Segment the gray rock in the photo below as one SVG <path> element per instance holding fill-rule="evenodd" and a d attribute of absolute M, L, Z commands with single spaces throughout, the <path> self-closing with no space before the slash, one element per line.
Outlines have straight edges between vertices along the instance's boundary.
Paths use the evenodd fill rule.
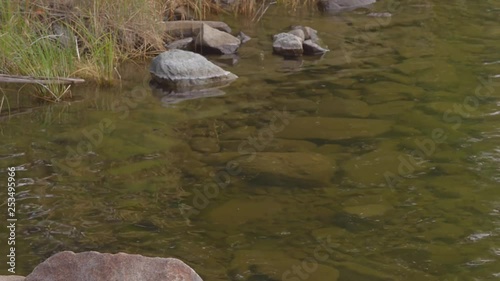
<path fill-rule="evenodd" d="M 209 61 L 204 57 L 196 53 L 180 50 L 169 50 L 154 58 L 150 67 L 150 72 L 154 81 L 168 88 L 181 91 L 191 89 L 222 86 L 231 82 L 237 78 L 237 76 L 217 66 Z"/>
<path fill-rule="evenodd" d="M 251 37 L 247 35 L 241 31 L 240 31 L 236 37 L 241 40 L 241 44 L 243 44 L 251 40 Z"/>
<path fill-rule="evenodd" d="M 319 154 L 295 152 L 289 153 L 261 152 L 256 154 L 253 159 L 246 156 L 236 159 L 242 169 L 242 173 L 246 178 L 258 181 L 260 184 L 284 186 L 291 186 L 310 187 L 328 185 L 335 170 L 335 163 L 324 156 Z"/>
<path fill-rule="evenodd" d="M 304 42 L 305 38 L 305 34 L 303 30 L 301 29 L 293 29 L 288 32 L 290 34 L 292 34 L 300 38 L 301 42 Z"/>
<path fill-rule="evenodd" d="M 178 49 L 192 51 L 194 48 L 194 39 L 191 37 L 187 37 L 189 38 L 185 38 L 174 41 L 166 45 L 167 49 Z"/>
<path fill-rule="evenodd" d="M 0 281 L 24 281 L 25 279 L 25 277 L 24 276 L 12 275 L 8 275 L 4 276 L 0 276 Z"/>
<path fill-rule="evenodd" d="M 291 28 L 292 30 L 299 29 L 303 31 L 304 33 L 304 40 L 311 40 L 316 43 L 319 39 L 316 30 L 307 26 L 291 26 Z"/>
<path fill-rule="evenodd" d="M 171 37 L 178 38 L 192 37 L 197 36 L 201 29 L 203 24 L 209 25 L 211 27 L 224 32 L 229 33 L 231 32 L 231 29 L 226 23 L 218 21 L 166 21 L 165 24 L 165 31 L 166 35 Z"/>
<path fill-rule="evenodd" d="M 326 49 L 315 43 L 311 40 L 306 40 L 303 42 L 303 46 L 304 54 L 307 55 L 322 55 L 329 51 L 330 50 Z"/>
<path fill-rule="evenodd" d="M 273 36 L 273 51 L 278 54 L 288 57 L 297 57 L 303 55 L 303 48 L 302 43 L 300 38 L 292 34 L 288 33 L 280 33 Z"/>
<path fill-rule="evenodd" d="M 66 251 L 55 254 L 36 267 L 31 274 L 26 277 L 25 281 L 91 281 L 109 281 L 113 280 L 128 281 L 159 281 L 172 280 L 195 281 L 202 281 L 201 277 L 191 268 L 183 262 L 174 258 L 154 258 L 122 253 L 114 254 L 104 254 L 96 252 L 84 252 L 75 254 L 74 252 Z"/>
<path fill-rule="evenodd" d="M 339 13 L 345 11 L 352 10 L 370 5 L 376 2 L 376 0 L 319 0 L 317 4 L 320 11 L 334 13 Z"/>
<path fill-rule="evenodd" d="M 234 54 L 240 46 L 241 41 L 237 38 L 228 33 L 224 32 L 218 30 L 213 28 L 206 24 L 202 24 L 202 27 L 195 41 L 195 49 L 202 53 L 225 54 Z"/>

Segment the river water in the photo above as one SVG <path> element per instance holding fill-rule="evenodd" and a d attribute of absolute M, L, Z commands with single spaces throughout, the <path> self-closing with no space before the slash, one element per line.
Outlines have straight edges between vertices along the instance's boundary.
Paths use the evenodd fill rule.
<path fill-rule="evenodd" d="M 33 104 L 32 99 L 7 91 L 13 112 L 1 120 L 0 169 L 5 183 L 9 166 L 17 166 L 17 274 L 29 274 L 35 265 L 61 250 L 139 253 L 147 256 L 178 257 L 193 267 L 206 280 L 357 280 L 500 280 L 500 25 L 500 3 L 496 1 L 409 1 L 378 2 L 375 11 L 393 13 L 392 18 L 373 18 L 357 12 L 334 16 L 321 15 L 312 9 L 293 10 L 272 6 L 258 24 L 244 18 L 219 17 L 254 38 L 240 49 L 238 64 L 228 65 L 233 59 L 210 58 L 241 78 L 223 90 L 223 95 L 174 103 L 149 87 L 147 63 L 131 64 L 121 70 L 122 83 L 110 89 L 74 88 L 72 102 L 54 105 Z M 271 37 L 294 23 L 313 27 L 330 50 L 325 56 L 294 61 L 272 55 Z M 0 247 L 3 267 L 7 250 L 7 233 L 3 228 Z M 7 198 L 6 188 L 0 190 L 0 197 Z"/>

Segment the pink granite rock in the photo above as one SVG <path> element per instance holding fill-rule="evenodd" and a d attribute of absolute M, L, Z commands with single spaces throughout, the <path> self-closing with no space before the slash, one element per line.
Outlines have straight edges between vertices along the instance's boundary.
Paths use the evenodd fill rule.
<path fill-rule="evenodd" d="M 0 281 L 24 281 L 25 279 L 25 277 L 17 275 L 1 275 L 0 277 Z"/>
<path fill-rule="evenodd" d="M 26 277 L 25 281 L 130 281 L 202 281 L 201 277 L 191 268 L 183 262 L 174 258 L 154 258 L 122 253 L 114 254 L 91 252 L 76 253 L 69 251 L 63 251 L 52 256 L 40 264 Z"/>

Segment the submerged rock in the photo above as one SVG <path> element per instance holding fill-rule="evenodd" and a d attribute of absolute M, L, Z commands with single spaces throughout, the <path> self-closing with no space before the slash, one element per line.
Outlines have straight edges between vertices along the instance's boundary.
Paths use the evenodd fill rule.
<path fill-rule="evenodd" d="M 150 68 L 150 72 L 154 81 L 167 88 L 182 91 L 187 90 L 221 86 L 229 83 L 236 79 L 237 76 L 208 61 L 205 57 L 195 53 L 181 50 L 169 50 L 156 57 L 152 62 Z"/>
<path fill-rule="evenodd" d="M 388 12 L 373 12 L 366 15 L 370 17 L 374 17 L 387 18 L 392 17 L 392 14 Z"/>
<path fill-rule="evenodd" d="M 290 121 L 289 125 L 285 127 L 283 131 L 276 133 L 278 137 L 289 139 L 316 140 L 325 140 L 329 141 L 336 140 L 341 140 L 355 138 L 363 138 L 374 137 L 389 131 L 394 123 L 393 121 L 386 120 L 347 118 L 336 118 L 314 117 L 297 117 Z"/>
<path fill-rule="evenodd" d="M 195 48 L 198 52 L 206 54 L 232 54 L 236 52 L 242 42 L 237 38 L 228 33 L 220 31 L 206 24 L 202 24 L 200 31 L 197 36 L 195 42 Z"/>
<path fill-rule="evenodd" d="M 225 92 L 218 88 L 198 89 L 194 89 L 181 92 L 177 92 L 163 87 L 155 82 L 154 82 L 150 84 L 151 89 L 152 87 L 153 94 L 159 98 L 164 106 L 170 106 L 186 100 L 190 100 L 203 98 L 214 97 L 225 95 Z"/>
<path fill-rule="evenodd" d="M 335 13 L 339 13 L 345 11 L 352 10 L 370 5 L 376 2 L 376 0 L 319 0 L 317 4 L 320 11 L 325 12 Z"/>
<path fill-rule="evenodd" d="M 315 260 L 311 256 L 311 260 L 307 258 L 303 260 L 294 258 L 288 253 L 283 251 L 257 250 L 239 250 L 234 252 L 233 259 L 230 265 L 231 271 L 247 280 L 294 280 L 323 281 L 325 280 L 334 281 L 338 280 L 340 274 L 338 270 L 330 266 L 322 264 Z M 321 251 L 328 259 L 329 254 Z M 314 266 L 305 266 L 313 263 Z M 258 274 L 261 278 L 255 278 Z M 311 268 L 315 270 L 306 270 Z"/>
<path fill-rule="evenodd" d="M 335 170 L 335 164 L 329 159 L 319 154 L 305 153 L 298 152 L 294 153 L 261 152 L 257 154 L 248 156 L 243 156 L 236 160 L 240 165 L 243 174 L 247 177 L 262 184 L 268 185 L 309 187 L 320 186 L 329 184 Z"/>
<path fill-rule="evenodd" d="M 31 274 L 26 277 L 25 281 L 90 281 L 107 281 L 111 280 L 130 281 L 144 280 L 151 281 L 179 280 L 188 281 L 202 281 L 201 277 L 191 268 L 183 262 L 174 258 L 157 258 L 147 257 L 122 253 L 112 254 L 93 252 L 88 252 L 76 253 L 69 251 L 63 251 L 52 256 L 36 267 Z"/>

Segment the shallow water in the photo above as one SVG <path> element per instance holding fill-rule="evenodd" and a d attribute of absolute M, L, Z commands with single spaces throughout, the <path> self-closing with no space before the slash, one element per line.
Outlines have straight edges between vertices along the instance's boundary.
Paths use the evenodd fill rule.
<path fill-rule="evenodd" d="M 500 28 L 498 24 L 500 3 L 493 1 L 443 3 L 429 0 L 407 1 L 399 5 L 380 2 L 374 9 L 394 13 L 391 19 L 370 18 L 356 13 L 333 17 L 306 10 L 287 12 L 279 7 L 271 7 L 258 25 L 243 19 L 224 19 L 254 38 L 240 49 L 239 63 L 225 68 L 241 77 L 224 91 L 225 95 L 170 104 L 150 90 L 146 65 L 131 65 L 122 70 L 123 85 L 112 89 L 75 88 L 73 102 L 62 105 L 41 106 L 1 120 L 0 168 L 4 182 L 9 165 L 18 167 L 17 273 L 28 274 L 38 262 L 61 250 L 141 253 L 148 256 L 175 256 L 187 262 L 206 280 L 491 280 L 500 279 L 500 192 L 498 188 L 500 181 Z M 303 24 L 315 28 L 331 51 L 321 58 L 287 61 L 272 55 L 270 36 L 293 24 Z M 11 107 L 27 108 L 34 105 L 22 96 Z M 2 231 L 0 250 L 7 254 L 6 233 Z"/>

